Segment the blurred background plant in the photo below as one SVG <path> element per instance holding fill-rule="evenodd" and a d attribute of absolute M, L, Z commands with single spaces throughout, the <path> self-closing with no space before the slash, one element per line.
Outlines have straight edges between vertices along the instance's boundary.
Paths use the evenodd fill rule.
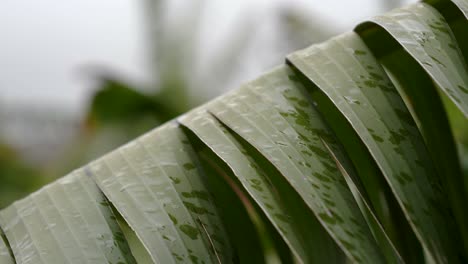
<path fill-rule="evenodd" d="M 211 33 L 211 24 L 207 26 L 204 17 L 210 8 L 208 3 L 201 1 L 172 1 L 142 0 L 141 6 L 144 28 L 146 55 L 149 59 L 148 80 L 135 81 L 111 69 L 109 65 L 87 65 L 83 72 L 94 80 L 94 91 L 82 113 L 72 114 L 66 108 L 50 107 L 47 102 L 34 107 L 29 104 L 19 104 L 3 100 L 0 109 L 0 208 L 95 158 L 162 123 L 175 117 L 232 88 L 281 62 L 285 55 L 293 51 L 324 40 L 352 27 L 357 21 L 351 21 L 347 28 L 337 25 L 319 9 L 311 11 L 299 4 L 291 5 L 281 1 L 271 1 L 267 6 L 268 10 L 249 9 L 247 13 L 238 14 L 230 27 L 226 28 L 217 44 L 207 43 L 205 36 Z M 466 173 L 468 173 L 468 123 L 455 109 L 450 108 L 449 113 L 460 148 L 460 154 Z M 410 1 L 394 0 L 381 0 L 373 14 L 386 11 Z M 214 21 L 223 21 L 222 11 Z M 9 87 L 9 83 L 0 83 L 2 89 Z M 230 9 L 229 4 L 223 9 Z"/>

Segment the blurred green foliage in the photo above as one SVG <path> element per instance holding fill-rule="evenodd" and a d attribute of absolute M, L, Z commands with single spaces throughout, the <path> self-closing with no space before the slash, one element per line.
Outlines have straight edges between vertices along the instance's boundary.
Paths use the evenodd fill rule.
<path fill-rule="evenodd" d="M 140 118 L 147 115 L 155 115 L 155 117 L 166 119 L 171 115 L 171 111 L 151 97 L 143 95 L 125 84 L 114 80 L 104 80 L 100 89 L 94 97 L 88 117 L 101 123 L 132 122 L 136 116 Z"/>

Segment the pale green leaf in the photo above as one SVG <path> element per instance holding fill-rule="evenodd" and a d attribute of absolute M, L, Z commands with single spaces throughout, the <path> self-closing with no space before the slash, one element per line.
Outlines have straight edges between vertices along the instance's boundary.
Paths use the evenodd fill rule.
<path fill-rule="evenodd" d="M 425 146 L 414 122 L 400 97 L 381 67 L 361 39 L 354 33 L 347 33 L 323 43 L 292 54 L 288 58 L 293 65 L 313 82 L 336 106 L 356 131 L 377 163 L 405 214 L 408 221 L 425 249 L 429 251 L 428 255 L 438 262 L 445 263 L 454 257 L 453 249 L 450 245 L 450 228 L 451 224 L 439 183 L 439 179 L 425 150 Z"/>
<path fill-rule="evenodd" d="M 263 85 L 258 85 L 254 82 L 255 87 L 253 89 L 257 95 L 272 104 L 272 106 L 278 110 L 299 134 L 302 140 L 308 133 L 306 127 L 314 128 L 313 133 L 319 136 L 319 141 L 314 142 L 320 146 L 323 142 L 323 149 L 330 153 L 327 161 L 334 161 L 338 169 L 343 175 L 351 191 L 375 238 L 384 251 L 389 262 L 402 262 L 401 257 L 381 227 L 366 201 L 363 194 L 363 188 L 358 178 L 355 174 L 354 170 L 343 149 L 338 143 L 333 135 L 316 112 L 303 86 L 300 79 L 289 70 L 284 70 L 288 75 L 288 83 L 280 77 L 285 77 L 278 74 L 280 78 L 263 78 Z"/>
<path fill-rule="evenodd" d="M 468 119 L 468 69 L 456 40 L 449 26 L 443 17 L 432 7 L 424 3 L 417 3 L 406 7 L 394 10 L 384 15 L 377 16 L 371 19 L 370 22 L 379 25 L 394 37 L 403 47 L 426 71 L 431 76 L 434 81 L 460 109 Z"/>
<path fill-rule="evenodd" d="M 366 199 L 364 193 L 366 191 L 361 188 L 363 187 L 359 187 L 359 182 L 351 175 L 354 173 L 349 166 L 342 162 L 338 156 L 339 152 L 338 153 L 329 146 L 325 141 L 324 144 L 334 159 L 336 163 L 338 168 L 343 175 L 354 197 L 372 232 L 375 238 L 385 255 L 386 259 L 388 263 L 404 263 L 403 259 L 384 229 L 374 213 L 369 201 Z"/>
<path fill-rule="evenodd" d="M 234 136 L 203 108 L 192 111 L 178 120 L 186 126 L 212 150 L 220 159 L 224 161 L 245 189 L 265 214 L 301 263 L 320 262 L 328 261 L 330 263 L 334 257 L 338 257 L 339 253 L 327 248 L 327 241 L 331 241 L 320 225 L 307 211 L 301 200 L 294 200 L 295 195 L 293 189 L 287 187 L 287 182 L 282 181 L 273 171 L 267 171 L 266 165 L 257 163 L 253 155 L 238 142 Z M 330 246 L 333 248 L 333 241 Z"/>
<path fill-rule="evenodd" d="M 260 152 L 264 157 L 270 161 L 302 198 L 328 232 L 348 257 L 354 261 L 376 263 L 382 261 L 382 257 L 358 208 L 342 176 L 320 140 L 318 135 L 327 134 L 325 128 L 307 100 L 294 93 L 294 85 L 289 78 L 289 70 L 284 67 L 263 76 L 214 102 L 209 109 L 221 122 L 234 131 Z M 283 111 L 278 111 L 263 101 L 260 94 L 270 91 L 275 92 L 275 88 L 280 89 L 289 89 L 291 100 L 296 100 L 303 106 L 297 109 L 287 105 L 279 105 Z M 302 110 L 306 114 L 299 114 Z M 361 246 L 355 248 L 356 243 Z"/>
<path fill-rule="evenodd" d="M 418 64 L 407 54 L 403 50 L 399 50 L 394 53 L 383 57 L 380 61 L 387 71 L 393 82 L 407 98 L 407 105 L 411 107 L 415 118 L 417 118 L 417 122 L 424 137 L 428 150 L 431 155 L 439 174 L 445 176 L 440 179 L 445 188 L 461 234 L 465 242 L 465 251 L 468 250 L 468 215 L 466 211 L 467 198 L 465 186 L 468 186 L 468 181 L 465 180 L 461 171 L 455 144 L 446 114 L 441 99 L 437 93 L 437 89 L 430 78 Z"/>
<path fill-rule="evenodd" d="M 88 171 L 96 181 L 98 185 L 133 230 L 146 248 L 153 261 L 160 263 L 183 263 L 193 261 L 208 263 L 228 262 L 232 260 L 229 244 L 215 207 L 202 179 L 203 173 L 185 136 L 176 124 L 169 123 L 151 132 L 92 163 L 88 167 Z"/>
<path fill-rule="evenodd" d="M 0 212 L 0 222 L 13 251 L 17 263 L 136 263 L 132 255 L 107 201 L 92 180 L 78 171 L 73 173 L 13 204 Z"/>
<path fill-rule="evenodd" d="M 3 233 L 1 229 L 0 231 L 0 264 L 11 264 L 15 263 L 15 261 L 12 255 L 11 249 L 7 243 Z"/>

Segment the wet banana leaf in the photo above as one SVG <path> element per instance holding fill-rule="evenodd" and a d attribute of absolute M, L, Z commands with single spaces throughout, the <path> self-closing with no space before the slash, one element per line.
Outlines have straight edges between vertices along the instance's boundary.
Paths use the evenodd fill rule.
<path fill-rule="evenodd" d="M 140 240 L 136 235 L 134 231 L 130 228 L 123 218 L 114 207 L 113 211 L 117 218 L 117 221 L 121 229 L 124 236 L 127 241 L 133 256 L 134 256 L 137 263 L 152 263 L 151 257 L 148 252 L 143 245 Z"/>
<path fill-rule="evenodd" d="M 463 178 L 452 133 L 441 98 L 446 95 L 463 116 L 468 118 L 468 68 L 467 64 L 468 0 L 428 0 L 398 9 L 359 25 L 356 30 L 287 56 L 287 63 L 225 95 L 157 128 L 0 211 L 0 264 L 23 263 L 341 263 L 465 263 L 468 259 L 468 215 L 466 211 L 468 180 Z M 178 101 L 164 102 L 166 91 L 171 99 L 178 99 L 166 89 L 156 101 L 136 95 L 118 83 L 109 80 L 114 88 L 102 93 L 94 105 L 98 111 L 109 94 L 126 101 L 126 107 L 96 112 L 90 119 L 119 125 L 102 127 L 114 134 L 132 130 L 136 120 L 155 115 L 160 122 L 170 109 L 180 108 Z"/>
<path fill-rule="evenodd" d="M 365 217 L 367 222 L 371 221 L 370 228 L 375 238 L 380 245 L 384 245 L 383 249 L 389 262 L 401 262 L 401 257 L 379 224 L 374 221 L 375 219 L 367 204 L 362 185 L 357 177 L 349 159 L 331 131 L 323 122 L 318 113 L 314 110 L 313 103 L 309 98 L 305 88 L 303 80 L 294 75 L 292 71 L 288 69 L 279 68 L 277 71 L 280 78 L 264 78 L 260 81 L 253 84 L 255 94 L 267 101 L 283 115 L 288 122 L 299 132 L 301 139 L 305 139 L 307 134 L 303 121 L 308 120 L 316 126 L 314 131 L 319 137 L 319 141 L 315 141 L 316 145 L 322 143 L 325 148 L 329 153 L 329 161 L 334 161 L 337 167 L 344 177 L 350 187 L 350 180 L 354 189 L 350 188 L 355 198 L 362 213 Z M 288 81 L 283 77 L 288 76 Z M 279 73 L 283 73 L 282 77 Z"/>
<path fill-rule="evenodd" d="M 425 0 L 422 1 L 434 7 L 444 18 L 447 22 L 458 43 L 458 47 L 460 47 L 461 51 L 464 56 L 465 63 L 468 62 L 468 50 L 463 47 L 468 47 L 468 2 L 465 0 L 458 1 Z M 450 109 L 454 108 L 450 105 Z"/>
<path fill-rule="evenodd" d="M 169 123 L 151 132 L 90 164 L 87 168 L 88 172 L 136 234 L 146 248 L 153 261 L 157 263 L 184 263 L 188 262 L 223 263 L 232 261 L 229 243 L 215 207 L 202 179 L 203 172 L 185 136 L 176 124 Z"/>
<path fill-rule="evenodd" d="M 222 160 L 227 164 L 235 176 L 252 198 L 258 205 L 288 245 L 300 263 L 316 263 L 325 262 L 332 263 L 334 259 L 340 260 L 340 253 L 336 249 L 333 242 L 320 225 L 308 211 L 306 206 L 294 193 L 294 189 L 288 188 L 288 183 L 281 179 L 279 174 L 270 169 L 264 164 L 259 164 L 254 157 L 254 154 L 249 151 L 224 127 L 211 115 L 203 108 L 195 110 L 179 119 L 180 122 L 192 131 L 196 135 Z"/>
<path fill-rule="evenodd" d="M 468 252 L 468 220 L 465 208 L 467 201 L 468 182 L 464 178 L 461 171 L 454 140 L 447 116 L 436 86 L 430 77 L 416 60 L 401 47 L 383 54 L 378 52 L 382 46 L 370 37 L 358 27 L 358 32 L 379 60 L 391 78 L 411 112 L 423 135 L 427 146 L 436 167 L 440 175 L 444 175 L 441 180 L 445 188 L 461 234 L 464 240 L 465 252 Z M 445 17 L 447 21 L 452 21 L 451 28 L 456 36 L 460 47 L 464 47 L 467 42 L 468 22 L 461 13 L 455 15 L 454 6 L 448 1 L 426 1 L 434 5 Z M 380 43 L 385 42 L 389 46 L 398 46 L 397 41 L 384 31 L 381 27 L 378 31 Z M 466 56 L 467 50 L 462 50 Z"/>
<path fill-rule="evenodd" d="M 333 130 L 351 159 L 360 181 L 353 181 L 352 183 L 362 194 L 363 199 L 368 200 L 373 212 L 378 219 L 391 241 L 397 248 L 398 253 L 409 263 L 415 263 L 422 262 L 423 258 L 419 243 L 392 193 L 381 171 L 359 136 L 345 118 L 335 106 L 318 88 L 314 86 L 310 87 L 310 95 L 314 100 L 315 105 L 320 113 L 326 113 L 323 117 Z M 396 255 L 391 251 L 385 250 L 386 256 Z M 298 76 L 304 83 L 311 82 L 302 76 Z M 362 209 L 360 202 L 361 197 L 355 198 Z M 355 188 L 346 180 L 352 191 Z M 333 155 L 337 155 L 341 152 L 333 151 Z M 348 172 L 343 174 L 347 180 L 346 174 L 353 175 Z M 344 162 L 341 158 L 338 162 Z M 383 241 L 379 243 L 387 243 Z"/>
<path fill-rule="evenodd" d="M 392 78 L 392 81 L 407 98 L 407 105 L 412 108 L 414 116 L 417 120 L 425 140 L 427 146 L 433 160 L 438 161 L 434 163 L 440 175 L 445 175 L 441 179 L 451 203 L 460 233 L 463 238 L 465 246 L 465 252 L 468 252 L 467 242 L 468 240 L 468 216 L 466 212 L 467 196 L 466 192 L 468 185 L 462 174 L 454 140 L 444 108 L 441 99 L 438 95 L 436 88 L 430 78 L 418 64 L 407 54 L 403 50 L 399 50 L 380 59 L 380 61 Z"/>
<path fill-rule="evenodd" d="M 217 158 L 212 152 L 206 150 L 198 138 L 191 137 L 190 142 L 195 145 L 202 165 L 207 175 L 209 189 L 213 195 L 214 200 L 221 214 L 222 220 L 226 227 L 226 231 L 230 239 L 232 247 L 236 254 L 233 259 L 233 263 L 266 263 L 269 258 L 268 253 L 274 247 L 268 238 L 269 234 L 262 236 L 265 233 L 263 221 L 255 207 L 239 187 L 237 183 L 231 180 L 232 176 L 228 168 L 220 161 Z M 193 134 L 187 133 L 188 137 Z M 276 259 L 277 255 L 272 257 Z"/>
<path fill-rule="evenodd" d="M 405 214 L 407 219 L 421 243 L 433 260 L 442 263 L 449 262 L 455 255 L 451 246 L 452 237 L 448 236 L 451 224 L 450 215 L 447 210 L 441 190 L 439 176 L 435 173 L 431 161 L 426 152 L 423 141 L 411 116 L 397 92 L 381 67 L 357 34 L 350 32 L 332 39 L 322 44 L 316 45 L 288 56 L 288 60 L 320 89 L 345 117 L 359 135 L 378 165 Z M 446 230 L 440 229 L 442 225 Z"/>
<path fill-rule="evenodd" d="M 382 225 L 379 221 L 374 212 L 369 201 L 365 196 L 364 192 L 363 187 L 358 184 L 352 175 L 353 171 L 348 171 L 350 168 L 343 164 L 338 157 L 339 153 L 335 153 L 336 150 L 333 150 L 328 144 L 324 142 L 324 144 L 335 161 L 338 168 L 343 175 L 354 197 L 372 232 L 374 236 L 385 256 L 388 263 L 405 263 L 402 257 L 389 237 L 386 233 Z"/>
<path fill-rule="evenodd" d="M 77 171 L 40 190 L 25 198 L 16 202 L 0 212 L 0 222 L 13 251 L 17 263 L 131 263 L 136 263 L 132 255 L 107 201 L 93 181 L 83 174 Z"/>
<path fill-rule="evenodd" d="M 287 111 L 282 113 L 262 102 L 261 97 L 255 93 L 256 88 L 264 86 L 264 91 L 273 86 L 286 87 L 291 85 L 286 67 L 266 75 L 246 85 L 214 102 L 209 109 L 220 121 L 249 143 L 271 162 L 301 197 L 346 255 L 352 261 L 377 263 L 382 261 L 382 256 L 349 190 L 334 163 L 326 153 L 326 149 L 319 139 L 319 135 L 327 136 L 327 132 L 311 110 L 310 105 L 301 98 L 291 98 L 302 104 L 302 108 L 297 109 L 286 107 Z M 296 113 L 301 111 L 306 111 L 307 118 Z M 360 248 L 352 247 L 353 243 L 360 243 Z M 349 223 L 343 219 L 352 219 Z"/>
<path fill-rule="evenodd" d="M 426 71 L 438 86 L 459 108 L 468 119 L 468 68 L 454 36 L 449 26 L 440 13 L 432 7 L 424 3 L 417 3 L 406 7 L 394 10 L 384 15 L 375 17 L 369 22 L 379 25 L 394 37 L 401 45 Z"/>
<path fill-rule="evenodd" d="M 376 221 L 375 217 L 368 207 L 362 186 L 348 158 L 340 144 L 336 140 L 335 136 L 323 122 L 313 106 L 313 102 L 309 98 L 304 85 L 299 78 L 293 74 L 292 70 L 280 67 L 275 74 L 281 77 L 277 78 L 270 76 L 262 78 L 257 82 L 253 82 L 253 92 L 280 112 L 280 113 L 293 128 L 298 131 L 301 139 L 305 139 L 308 132 L 303 123 L 305 120 L 309 120 L 309 124 L 313 131 L 320 138 L 313 143 L 318 144 L 322 143 L 325 150 L 329 152 L 328 162 L 334 161 L 337 168 L 345 178 L 348 186 L 352 185 L 351 191 L 377 242 L 381 247 L 388 261 L 394 263 L 402 262 L 401 257 L 381 227 Z M 313 149 L 312 144 L 308 147 Z M 287 82 L 285 76 L 289 77 Z"/>
<path fill-rule="evenodd" d="M 4 238 L 4 235 L 2 231 L 0 229 L 0 263 L 3 264 L 11 264 L 15 263 L 11 250 L 7 242 L 6 238 Z"/>

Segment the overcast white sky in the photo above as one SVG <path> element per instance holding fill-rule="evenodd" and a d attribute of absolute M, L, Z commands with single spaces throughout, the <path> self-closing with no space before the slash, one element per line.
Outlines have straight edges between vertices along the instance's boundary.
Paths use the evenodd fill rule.
<path fill-rule="evenodd" d="M 135 80 L 147 80 L 146 64 L 144 26 L 140 1 L 127 0 L 3 0 L 0 3 L 0 102 L 17 102 L 54 105 L 58 107 L 64 106 L 71 111 L 80 111 L 92 88 L 92 84 L 83 71 L 86 65 L 105 65 Z M 381 11 L 376 0 L 254 0 L 218 0 L 209 2 L 204 13 L 204 23 L 207 27 L 202 32 L 201 39 L 205 41 L 202 45 L 216 45 L 220 42 L 239 14 L 255 14 L 268 11 L 276 3 L 300 5 L 334 22 L 336 27 L 344 30 L 350 29 L 358 22 Z M 184 7 L 187 0 L 172 1 L 176 6 Z"/>

